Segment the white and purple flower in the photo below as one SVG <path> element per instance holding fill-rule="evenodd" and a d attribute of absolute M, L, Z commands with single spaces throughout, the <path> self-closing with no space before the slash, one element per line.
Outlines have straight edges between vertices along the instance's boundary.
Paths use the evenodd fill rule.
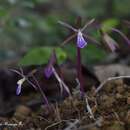
<path fill-rule="evenodd" d="M 83 48 L 87 45 L 87 41 L 85 40 L 83 36 L 85 36 L 85 38 L 89 38 L 91 40 L 95 42 L 95 40 L 93 40 L 90 36 L 88 37 L 89 36 L 83 33 L 83 32 L 89 25 L 93 23 L 95 19 L 93 19 L 91 20 L 85 24 L 82 28 L 78 29 L 77 29 L 70 25 L 61 21 L 59 21 L 60 24 L 74 31 L 75 33 L 62 43 L 64 43 L 64 44 L 71 40 L 75 37 L 77 37 L 77 44 L 76 42 L 77 46 L 77 47 L 82 48 Z"/>
<path fill-rule="evenodd" d="M 25 78 L 21 78 L 23 79 L 18 80 L 17 83 L 16 95 L 19 95 L 21 92 L 22 86 L 26 79 Z"/>
<path fill-rule="evenodd" d="M 79 29 L 77 36 L 77 47 L 82 48 L 84 48 L 87 44 L 87 43 L 84 38 L 82 33 Z"/>

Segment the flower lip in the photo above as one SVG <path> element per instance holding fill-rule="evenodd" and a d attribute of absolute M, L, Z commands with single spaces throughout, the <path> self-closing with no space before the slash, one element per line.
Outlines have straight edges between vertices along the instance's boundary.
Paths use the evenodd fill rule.
<path fill-rule="evenodd" d="M 82 33 L 79 29 L 77 36 L 77 46 L 80 48 L 84 48 L 87 44 L 87 43 L 84 38 Z"/>
<path fill-rule="evenodd" d="M 91 21 L 86 22 L 86 24 L 81 28 L 76 28 L 64 22 L 60 21 L 58 21 L 58 23 L 67 28 L 75 32 L 74 33 L 74 34 L 66 39 L 63 43 L 62 45 L 66 44 L 67 42 L 71 40 L 77 35 L 77 47 L 82 48 L 84 48 L 87 44 L 87 40 L 86 42 L 83 36 L 87 37 L 85 36 L 88 36 L 84 34 L 83 31 L 96 20 L 94 19 L 89 20 Z M 88 38 L 95 42 L 95 40 L 94 40 L 90 37 Z"/>
<path fill-rule="evenodd" d="M 19 95 L 21 92 L 21 85 L 18 85 L 16 91 L 16 95 Z"/>
<path fill-rule="evenodd" d="M 21 92 L 21 89 L 22 85 L 26 79 L 25 78 L 25 77 L 17 81 L 17 86 L 16 93 L 18 96 Z"/>
<path fill-rule="evenodd" d="M 19 85 L 22 85 L 25 80 L 25 77 L 17 81 L 18 86 Z"/>

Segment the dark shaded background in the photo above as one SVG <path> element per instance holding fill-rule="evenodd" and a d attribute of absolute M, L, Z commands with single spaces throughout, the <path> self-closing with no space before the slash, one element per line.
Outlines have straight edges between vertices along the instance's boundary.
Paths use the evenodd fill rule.
<path fill-rule="evenodd" d="M 0 57 L 1 67 L 9 66 L 20 63 L 22 58 L 28 53 L 29 53 L 31 49 L 39 47 L 49 46 L 57 46 L 61 44 L 68 34 L 67 30 L 60 26 L 56 21 L 61 20 L 68 22 L 72 24 L 75 22 L 75 18 L 80 15 L 83 19 L 83 23 L 88 20 L 95 18 L 105 29 L 105 26 L 118 28 L 128 36 L 129 34 L 129 30 L 128 26 L 124 23 L 124 19 L 129 21 L 130 17 L 129 13 L 130 5 L 130 0 L 97 0 L 99 1 L 91 0 L 50 0 L 0 0 Z M 83 50 L 84 56 L 83 54 L 83 59 L 84 63 L 96 63 L 104 59 L 108 54 L 102 50 L 90 44 L 87 48 Z M 50 51 L 47 52 L 42 50 L 42 53 L 38 51 L 36 53 L 37 57 L 43 56 L 36 60 L 43 60 L 43 64 L 47 62 L 47 58 L 43 58 L 50 54 Z M 74 47 L 70 46 L 66 46 L 65 52 L 67 56 L 71 57 L 73 59 L 75 56 L 75 51 Z M 90 29 L 90 34 L 95 37 L 99 42 L 100 40 L 99 33 L 97 29 Z M 119 44 L 121 43 L 125 44 L 125 42 L 118 36 L 114 34 L 107 30 L 113 37 L 113 38 L 117 40 Z M 23 59 L 22 64 L 26 63 Z"/>

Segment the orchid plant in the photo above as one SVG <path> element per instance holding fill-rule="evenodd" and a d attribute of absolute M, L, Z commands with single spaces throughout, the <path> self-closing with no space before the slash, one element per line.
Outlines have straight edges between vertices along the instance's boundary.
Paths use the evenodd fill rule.
<path fill-rule="evenodd" d="M 102 38 L 105 43 L 108 47 L 108 49 L 110 49 L 113 53 L 116 49 L 117 48 L 119 47 L 116 41 L 111 37 L 107 34 L 108 33 L 102 30 L 104 30 L 101 25 L 97 25 L 99 26 L 98 29 L 99 29 L 102 36 Z M 130 45 L 130 40 L 123 32 L 116 28 L 112 27 L 107 27 L 109 30 L 118 34 L 123 38 L 128 45 Z M 124 21 L 125 24 L 129 27 L 130 26 L 130 22 L 128 21 Z"/>
<path fill-rule="evenodd" d="M 102 45 L 100 44 L 95 39 L 88 35 L 84 33 L 84 30 L 96 20 L 94 19 L 93 19 L 88 22 L 81 28 L 80 29 L 81 22 L 81 18 L 78 18 L 78 28 L 73 27 L 73 26 L 61 21 L 58 22 L 58 23 L 67 28 L 73 31 L 75 33 L 73 34 L 64 41 L 62 45 L 66 44 L 67 43 L 71 40 L 75 38 L 76 36 L 76 40 L 77 56 L 77 76 L 80 83 L 80 85 L 81 95 L 84 96 L 84 91 L 82 77 L 81 59 L 81 54 L 80 49 L 81 49 L 87 46 L 88 42 L 88 39 L 95 43 L 99 44 L 97 45 Z M 102 40 L 104 44 L 107 48 L 108 49 L 112 52 L 114 52 L 118 47 L 119 49 L 119 46 L 117 42 L 105 32 L 104 33 L 102 29 L 100 29 L 101 34 L 102 38 Z M 122 36 L 126 41 L 130 46 L 130 41 L 122 32 L 117 29 L 113 28 L 110 29 L 115 32 L 116 32 Z"/>
<path fill-rule="evenodd" d="M 35 69 L 32 71 L 26 76 L 24 74 L 22 68 L 20 68 L 20 71 L 18 71 L 14 69 L 10 69 L 11 71 L 16 73 L 22 77 L 22 78 L 17 81 L 17 84 L 16 95 L 20 95 L 22 88 L 23 85 L 26 80 L 36 91 L 37 89 L 37 87 L 29 80 L 29 76 L 30 77 L 37 71 Z"/>
<path fill-rule="evenodd" d="M 46 78 L 50 78 L 53 74 L 54 75 L 58 82 L 60 87 L 60 92 L 62 96 L 64 89 L 68 94 L 70 97 L 71 95 L 69 88 L 64 82 L 62 78 L 63 77 L 60 77 L 56 71 L 55 67 L 53 66 L 57 63 L 57 59 L 56 54 L 54 49 L 53 51 L 50 58 L 48 63 L 44 70 L 44 74 Z M 60 67 L 59 68 L 60 70 Z"/>
<path fill-rule="evenodd" d="M 85 29 L 95 21 L 95 19 L 93 19 L 88 22 L 81 28 L 80 29 L 81 24 L 81 20 L 80 16 L 77 20 L 77 23 L 78 29 L 74 28 L 74 27 L 64 22 L 60 21 L 58 23 L 67 28 L 73 31 L 74 33 L 74 34 L 67 38 L 63 43 L 64 44 L 68 43 L 69 41 L 76 37 L 76 41 L 77 55 L 77 76 L 80 83 L 80 87 L 81 97 L 84 97 L 84 92 L 83 83 L 82 74 L 81 59 L 81 54 L 80 49 L 81 49 L 87 46 L 88 42 L 87 39 L 89 39 L 97 43 L 96 40 L 95 40 L 91 37 L 85 34 L 84 31 Z"/>
<path fill-rule="evenodd" d="M 46 78 L 50 78 L 53 74 L 53 71 L 52 66 L 54 66 L 56 64 L 57 60 L 55 50 L 53 50 L 48 63 L 44 70 L 44 74 Z"/>
<path fill-rule="evenodd" d="M 49 103 L 47 98 L 40 86 L 37 80 L 34 75 L 34 72 L 35 74 L 37 70 L 35 69 L 31 71 L 31 72 L 26 75 L 25 76 L 21 67 L 20 70 L 21 71 L 19 71 L 12 69 L 10 70 L 13 72 L 14 72 L 22 77 L 22 78 L 17 81 L 17 84 L 16 95 L 20 95 L 24 82 L 26 81 L 36 90 L 40 89 L 39 90 L 42 96 L 44 101 L 45 101 L 45 105 L 46 103 L 49 108 Z M 29 78 L 32 78 L 35 83 L 35 85 L 31 80 L 30 82 Z"/>
<path fill-rule="evenodd" d="M 60 21 L 58 23 L 74 32 L 74 33 L 65 40 L 62 45 L 63 45 L 69 42 L 70 40 L 75 39 L 76 46 L 77 52 L 77 76 L 80 88 L 81 97 L 84 98 L 85 96 L 83 80 L 82 73 L 81 54 L 81 49 L 85 48 L 87 46 L 88 42 L 88 40 L 92 40 L 91 41 L 99 44 L 95 39 L 88 35 L 84 33 L 85 29 L 92 24 L 95 20 L 96 19 L 93 19 L 88 22 L 82 27 L 81 26 L 81 19 L 80 16 L 77 20 L 77 24 L 76 28 L 64 22 Z M 49 61 L 47 65 L 44 69 L 44 76 L 48 79 L 52 76 L 54 76 L 58 82 L 58 83 L 60 87 L 60 92 L 62 96 L 64 89 L 68 94 L 70 97 L 71 95 L 71 93 L 68 86 L 64 83 L 62 75 L 59 75 L 56 70 L 55 67 L 55 66 L 57 63 L 57 59 L 55 51 L 55 49 L 54 49 L 50 57 Z M 35 74 L 37 70 L 35 70 L 35 69 L 28 74 L 26 75 L 24 75 L 23 71 L 20 67 L 20 71 L 14 70 L 13 69 L 11 70 L 21 76 L 21 79 L 18 80 L 17 83 L 16 95 L 20 95 L 24 82 L 27 81 L 35 90 L 39 89 L 42 96 L 46 104 L 49 105 L 48 99 L 47 98 L 40 86 L 37 80 L 34 75 L 34 72 Z M 112 52 L 113 52 L 119 47 L 116 41 L 112 38 L 105 32 L 104 33 L 102 29 L 100 29 L 100 32 L 102 36 L 102 40 L 105 46 Z M 130 41 L 122 32 L 117 29 L 113 28 L 111 28 L 111 30 L 116 32 L 122 36 L 127 42 L 130 46 Z M 87 100 L 86 99 L 87 108 L 90 114 L 94 119 L 94 117 L 90 108 Z M 34 83 L 28 79 L 31 77 L 33 79 Z M 59 68 L 60 70 L 60 67 Z"/>
<path fill-rule="evenodd" d="M 64 22 L 60 21 L 58 21 L 58 23 L 67 28 L 73 31 L 75 33 L 72 35 L 63 42 L 63 44 L 65 44 L 69 42 L 71 40 L 76 37 L 77 40 L 76 41 L 77 47 L 82 48 L 84 48 L 87 44 L 88 43 L 86 39 L 85 41 L 85 38 L 88 39 L 95 41 L 96 42 L 94 39 L 91 39 L 93 38 L 89 36 L 84 33 L 83 31 L 96 20 L 94 19 L 91 20 L 85 24 L 82 28 L 79 28 L 77 29 L 70 25 Z"/>

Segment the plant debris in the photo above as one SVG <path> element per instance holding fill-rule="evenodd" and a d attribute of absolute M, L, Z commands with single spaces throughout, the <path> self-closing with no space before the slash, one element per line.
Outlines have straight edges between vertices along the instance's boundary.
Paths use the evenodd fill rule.
<path fill-rule="evenodd" d="M 129 86 L 125 84 L 124 83 L 122 79 L 117 79 L 106 83 L 98 92 L 95 96 L 95 94 L 93 90 L 93 88 L 90 90 L 86 92 L 86 94 L 87 100 L 89 104 L 89 110 L 90 108 L 92 113 L 94 117 L 95 118 L 90 118 L 90 113 L 89 113 L 87 108 L 86 107 L 86 102 L 80 98 L 80 94 L 75 90 L 72 97 L 69 97 L 64 100 L 60 102 L 51 103 L 50 105 L 51 109 L 49 110 L 47 106 L 43 104 L 42 104 L 35 110 L 27 106 L 18 106 L 13 116 L 9 118 L 5 118 L 1 117 L 0 120 L 1 122 L 16 123 L 22 123 L 22 124 L 18 126 L 22 130 L 32 129 L 37 130 L 86 130 L 84 129 L 91 130 L 129 130 L 130 128 L 130 86 Z M 31 98 L 31 96 L 28 97 Z M 26 99 L 25 97 L 24 100 Z"/>

